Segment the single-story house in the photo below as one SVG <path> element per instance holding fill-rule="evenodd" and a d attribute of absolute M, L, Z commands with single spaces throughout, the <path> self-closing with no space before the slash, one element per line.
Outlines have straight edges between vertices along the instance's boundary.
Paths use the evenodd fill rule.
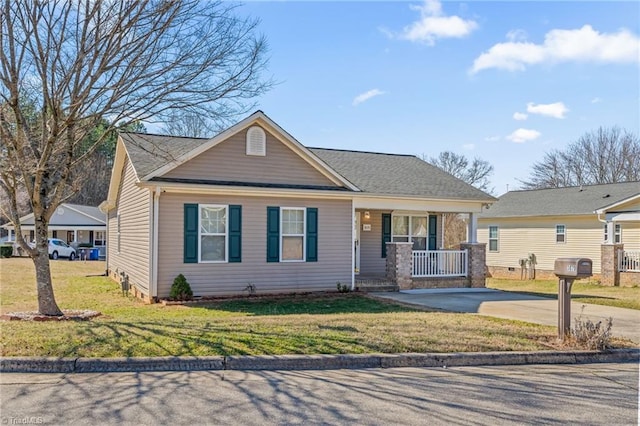
<path fill-rule="evenodd" d="M 136 294 L 149 301 L 168 297 L 173 280 L 180 273 L 186 277 L 196 296 L 234 295 L 249 291 L 263 293 L 335 290 L 338 283 L 354 289 L 360 283 L 390 280 L 402 288 L 427 285 L 419 279 L 452 278 L 450 285 L 484 285 L 484 259 L 480 254 L 484 247 L 475 242 L 477 216 L 494 198 L 414 156 L 305 147 L 260 110 L 210 139 L 127 133 L 119 134 L 108 198 L 100 207 L 108 216 L 108 238 L 107 269 L 115 280 L 126 278 Z M 456 251 L 438 250 L 442 243 L 441 216 L 445 211 L 469 214 L 469 244 Z M 482 277 L 466 266 L 473 264 L 476 268 L 482 262 Z M 400 268 L 389 267 L 391 260 Z"/>
<path fill-rule="evenodd" d="M 77 248 L 79 244 L 83 243 L 90 244 L 99 249 L 102 256 L 106 255 L 106 216 L 98 207 L 66 203 L 62 203 L 56 210 L 50 219 L 49 230 L 48 234 L 49 238 L 58 238 Z M 21 228 L 23 236 L 29 242 L 34 241 L 34 237 L 35 229 L 33 212 L 20 218 Z M 7 242 L 15 241 L 15 226 L 10 222 L 1 226 L 8 231 L 8 238 Z"/>
<path fill-rule="evenodd" d="M 584 257 L 592 259 L 594 276 L 609 285 L 640 284 L 640 182 L 620 183 L 549 189 L 511 191 L 501 196 L 498 201 L 480 215 L 478 221 L 478 240 L 487 244 L 487 264 L 489 275 L 496 277 L 521 277 L 521 260 L 534 253 L 537 263 L 535 267 L 537 277 L 553 278 L 554 259 L 561 257 Z"/>

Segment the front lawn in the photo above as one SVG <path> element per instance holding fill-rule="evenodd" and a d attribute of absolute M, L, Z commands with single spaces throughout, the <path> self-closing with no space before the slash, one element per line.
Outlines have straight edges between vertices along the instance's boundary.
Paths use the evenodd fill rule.
<path fill-rule="evenodd" d="M 572 299 L 584 303 L 595 304 L 640 310 L 640 288 L 636 287 L 618 287 L 604 286 L 585 280 L 576 280 L 572 286 Z M 491 278 L 487 280 L 487 287 L 505 291 L 525 293 L 546 297 L 557 298 L 558 290 L 558 284 L 557 280 L 516 280 Z"/>
<path fill-rule="evenodd" d="M 118 285 L 101 274 L 105 267 L 103 262 L 72 262 L 62 260 L 51 262 L 58 304 L 64 309 L 89 309 L 101 311 L 103 315 L 90 321 L 74 322 L 39 322 L 3 321 L 1 348 L 3 356 L 105 357 L 126 356 L 209 355 L 314 354 L 425 352 L 509 351 L 550 349 L 555 340 L 556 328 L 467 314 L 417 311 L 401 306 L 370 299 L 356 294 L 301 295 L 282 298 L 247 298 L 239 300 L 223 300 L 196 306 L 178 306 L 146 305 L 139 301 L 122 295 Z M 36 310 L 36 301 L 33 266 L 29 259 L 0 259 L 0 312 Z M 627 347 L 631 344 L 618 341 L 617 347 Z"/>

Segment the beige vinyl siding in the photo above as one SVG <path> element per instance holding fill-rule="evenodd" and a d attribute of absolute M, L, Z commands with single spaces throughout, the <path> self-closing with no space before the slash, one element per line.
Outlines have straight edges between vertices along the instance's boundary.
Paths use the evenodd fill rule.
<path fill-rule="evenodd" d="M 640 222 L 620 222 L 622 235 L 622 242 L 625 250 L 634 251 L 640 251 Z"/>
<path fill-rule="evenodd" d="M 488 266 L 492 266 L 520 268 L 519 259 L 528 257 L 528 253 L 535 253 L 537 260 L 536 269 L 553 271 L 555 259 L 561 257 L 584 257 L 592 259 L 594 273 L 600 273 L 601 263 L 601 245 L 603 241 L 603 224 L 593 216 L 585 217 L 574 216 L 570 217 L 547 217 L 484 219 L 479 220 L 478 238 L 479 242 L 488 244 L 488 227 L 498 225 L 499 247 L 498 252 L 492 252 L 487 249 L 486 260 Z M 556 225 L 565 225 L 566 235 L 566 243 L 556 243 Z"/>
<path fill-rule="evenodd" d="M 124 272 L 129 276 L 130 284 L 136 285 L 144 294 L 149 295 L 150 243 L 150 210 L 151 194 L 149 190 L 136 187 L 136 179 L 134 170 L 127 158 L 124 168 L 117 199 L 117 208 L 109 212 L 108 253 L 109 270 L 119 273 Z M 120 252 L 118 252 L 117 213 L 120 214 L 121 235 Z"/>
<path fill-rule="evenodd" d="M 217 145 L 165 174 L 163 177 L 175 178 L 215 180 L 260 183 L 337 186 L 332 182 L 272 135 L 266 129 L 266 156 L 256 156 L 246 155 L 246 130 L 243 130 Z"/>
<path fill-rule="evenodd" d="M 390 211 L 370 210 L 370 220 L 364 219 L 364 209 L 361 213 L 361 224 L 371 224 L 371 231 L 364 231 L 360 230 L 360 275 L 365 276 L 377 275 L 384 276 L 386 271 L 386 259 L 381 256 L 382 244 L 382 213 L 391 213 Z"/>
<path fill-rule="evenodd" d="M 163 193 L 159 200 L 159 222 L 158 297 L 168 297 L 171 284 L 176 276 L 181 273 L 186 277 L 196 295 L 207 296 L 237 294 L 246 294 L 247 284 L 253 284 L 258 294 L 270 292 L 297 292 L 335 290 L 337 281 L 350 286 L 352 274 L 352 223 L 351 219 L 352 209 L 350 200 L 325 200 L 280 198 L 235 197 L 212 195 L 188 195 Z M 184 203 L 228 205 L 233 204 L 242 205 L 242 263 L 183 263 Z M 318 262 L 266 263 L 267 210 L 267 206 L 292 207 L 318 207 Z"/>

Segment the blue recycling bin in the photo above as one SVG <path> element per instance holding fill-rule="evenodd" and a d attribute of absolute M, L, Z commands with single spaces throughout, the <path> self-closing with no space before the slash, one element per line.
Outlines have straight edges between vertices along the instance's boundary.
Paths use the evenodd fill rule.
<path fill-rule="evenodd" d="M 92 248 L 89 253 L 89 260 L 99 260 L 99 249 L 97 248 Z"/>

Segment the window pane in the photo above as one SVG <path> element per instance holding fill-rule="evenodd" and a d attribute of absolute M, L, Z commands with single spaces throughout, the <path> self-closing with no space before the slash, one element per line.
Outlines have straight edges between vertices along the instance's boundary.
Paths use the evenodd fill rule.
<path fill-rule="evenodd" d="M 226 233 L 226 207 L 202 207 L 201 210 L 201 233 Z"/>
<path fill-rule="evenodd" d="M 490 226 L 489 229 L 489 238 L 497 238 L 498 230 L 497 226 Z"/>
<path fill-rule="evenodd" d="M 393 234 L 396 235 L 408 235 L 408 216 L 394 216 L 393 219 Z"/>
<path fill-rule="evenodd" d="M 282 260 L 303 260 L 303 237 L 282 237 Z"/>
<path fill-rule="evenodd" d="M 201 261 L 225 261 L 225 249 L 226 245 L 224 236 L 201 236 Z"/>
<path fill-rule="evenodd" d="M 426 245 L 427 239 L 424 237 L 413 237 L 412 240 L 413 241 L 413 245 L 412 249 L 415 250 L 427 250 Z"/>
<path fill-rule="evenodd" d="M 412 236 L 419 237 L 427 237 L 427 217 L 412 217 L 411 221 L 412 231 Z"/>
<path fill-rule="evenodd" d="M 498 249 L 498 241 L 494 239 L 493 239 L 489 241 L 489 250 L 492 251 L 497 251 Z"/>
<path fill-rule="evenodd" d="M 304 210 L 284 209 L 282 211 L 282 235 L 304 235 Z"/>
<path fill-rule="evenodd" d="M 565 238 L 564 234 L 558 234 L 556 237 L 556 242 L 565 242 Z"/>

